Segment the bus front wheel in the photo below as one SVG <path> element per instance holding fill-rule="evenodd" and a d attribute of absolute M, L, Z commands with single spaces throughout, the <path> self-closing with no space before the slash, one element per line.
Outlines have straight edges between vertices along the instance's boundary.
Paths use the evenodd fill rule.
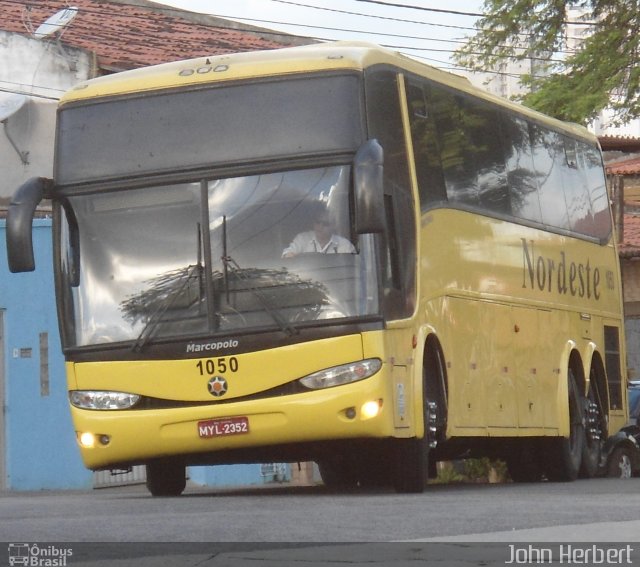
<path fill-rule="evenodd" d="M 146 487 L 153 496 L 179 496 L 184 490 L 186 486 L 186 473 L 184 464 L 182 462 L 161 460 L 146 463 Z"/>
<path fill-rule="evenodd" d="M 443 352 L 436 338 L 430 337 L 426 342 L 423 363 L 423 415 L 424 433 L 422 438 L 396 439 L 393 478 L 396 491 L 402 493 L 422 493 L 426 487 L 429 477 L 435 477 L 435 461 L 428 455 L 431 451 L 445 435 L 447 416 L 447 380 Z"/>

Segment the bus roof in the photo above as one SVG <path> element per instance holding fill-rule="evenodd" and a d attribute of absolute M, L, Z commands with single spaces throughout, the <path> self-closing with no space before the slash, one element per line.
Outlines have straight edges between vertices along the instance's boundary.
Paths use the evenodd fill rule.
<path fill-rule="evenodd" d="M 560 121 L 508 100 L 474 87 L 467 78 L 444 71 L 417 61 L 392 50 L 369 43 L 337 41 L 271 50 L 246 52 L 197 58 L 136 69 L 105 76 L 80 83 L 65 94 L 60 101 L 61 106 L 75 101 L 201 85 L 238 80 L 297 74 L 307 72 L 339 70 L 353 70 L 360 71 L 374 65 L 391 65 L 496 104 L 544 123 L 548 126 L 597 143 L 597 138 L 580 125 Z"/>

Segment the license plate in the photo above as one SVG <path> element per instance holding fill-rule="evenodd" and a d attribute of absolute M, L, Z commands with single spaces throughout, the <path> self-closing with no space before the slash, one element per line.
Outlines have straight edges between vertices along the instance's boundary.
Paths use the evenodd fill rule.
<path fill-rule="evenodd" d="M 206 420 L 198 422 L 198 433 L 200 438 L 207 438 L 243 434 L 249 433 L 249 422 L 247 417 L 235 417 L 216 419 Z"/>

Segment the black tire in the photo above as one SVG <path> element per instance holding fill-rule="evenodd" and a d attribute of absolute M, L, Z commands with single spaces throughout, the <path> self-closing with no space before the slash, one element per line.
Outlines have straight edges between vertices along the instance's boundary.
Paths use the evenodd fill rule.
<path fill-rule="evenodd" d="M 613 478 L 630 479 L 633 475 L 632 465 L 633 463 L 631 450 L 626 447 L 617 447 L 612 453 L 608 461 L 607 470 L 607 476 Z"/>
<path fill-rule="evenodd" d="M 184 490 L 186 486 L 186 475 L 185 466 L 182 462 L 176 461 L 167 461 L 164 460 L 147 463 L 146 468 L 146 487 L 153 496 L 179 496 Z"/>
<path fill-rule="evenodd" d="M 444 435 L 446 428 L 446 379 L 443 354 L 439 345 L 433 338 L 425 346 L 425 352 L 423 366 L 423 411 L 424 433 L 423 438 L 396 439 L 393 475 L 393 482 L 395 490 L 400 493 L 422 493 L 427 486 L 429 477 L 433 475 L 435 467 L 431 465 L 429 455 L 430 451 Z"/>
<path fill-rule="evenodd" d="M 575 480 L 578 476 L 582 461 L 582 457 L 585 441 L 584 422 L 583 399 L 578 389 L 573 370 L 569 368 L 568 379 L 568 396 L 570 427 L 570 433 L 568 438 L 551 439 L 548 444 L 548 453 L 546 475 L 549 480 L 559 482 L 566 482 Z"/>
<path fill-rule="evenodd" d="M 428 480 L 428 454 L 429 450 L 426 433 L 424 437 L 420 439 L 416 438 L 400 439 L 396 439 L 393 479 L 394 488 L 399 493 L 422 493 L 426 487 Z"/>
<path fill-rule="evenodd" d="M 597 396 L 595 380 L 594 376 L 592 376 L 589 394 L 583 399 L 583 403 L 585 420 L 585 440 L 582 455 L 582 460 L 580 472 L 580 476 L 584 478 L 592 478 L 598 475 L 604 448 L 604 440 L 606 437 L 606 424 L 603 415 L 602 408 Z"/>
<path fill-rule="evenodd" d="M 359 477 L 357 469 L 353 459 L 346 457 L 337 456 L 317 461 L 318 467 L 323 484 L 328 488 L 338 490 L 352 490 L 357 488 L 359 484 Z"/>

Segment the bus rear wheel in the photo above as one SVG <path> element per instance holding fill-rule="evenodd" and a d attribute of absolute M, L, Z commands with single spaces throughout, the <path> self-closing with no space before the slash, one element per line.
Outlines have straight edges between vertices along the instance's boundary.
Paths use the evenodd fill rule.
<path fill-rule="evenodd" d="M 162 460 L 146 463 L 146 487 L 153 496 L 179 496 L 184 490 L 186 486 L 186 473 L 184 464 L 178 461 Z"/>
<path fill-rule="evenodd" d="M 598 474 L 604 446 L 604 440 L 606 436 L 604 429 L 606 425 L 595 391 L 596 385 L 592 382 L 590 387 L 590 391 L 587 397 L 583 399 L 585 422 L 585 442 L 582 457 L 581 475 L 586 478 L 593 478 Z"/>
<path fill-rule="evenodd" d="M 546 469 L 546 475 L 549 480 L 563 482 L 576 480 L 580 471 L 585 442 L 583 398 L 580 394 L 576 381 L 574 371 L 570 368 L 568 374 L 568 395 L 570 430 L 569 437 L 550 440 L 548 448 L 548 461 Z"/>

